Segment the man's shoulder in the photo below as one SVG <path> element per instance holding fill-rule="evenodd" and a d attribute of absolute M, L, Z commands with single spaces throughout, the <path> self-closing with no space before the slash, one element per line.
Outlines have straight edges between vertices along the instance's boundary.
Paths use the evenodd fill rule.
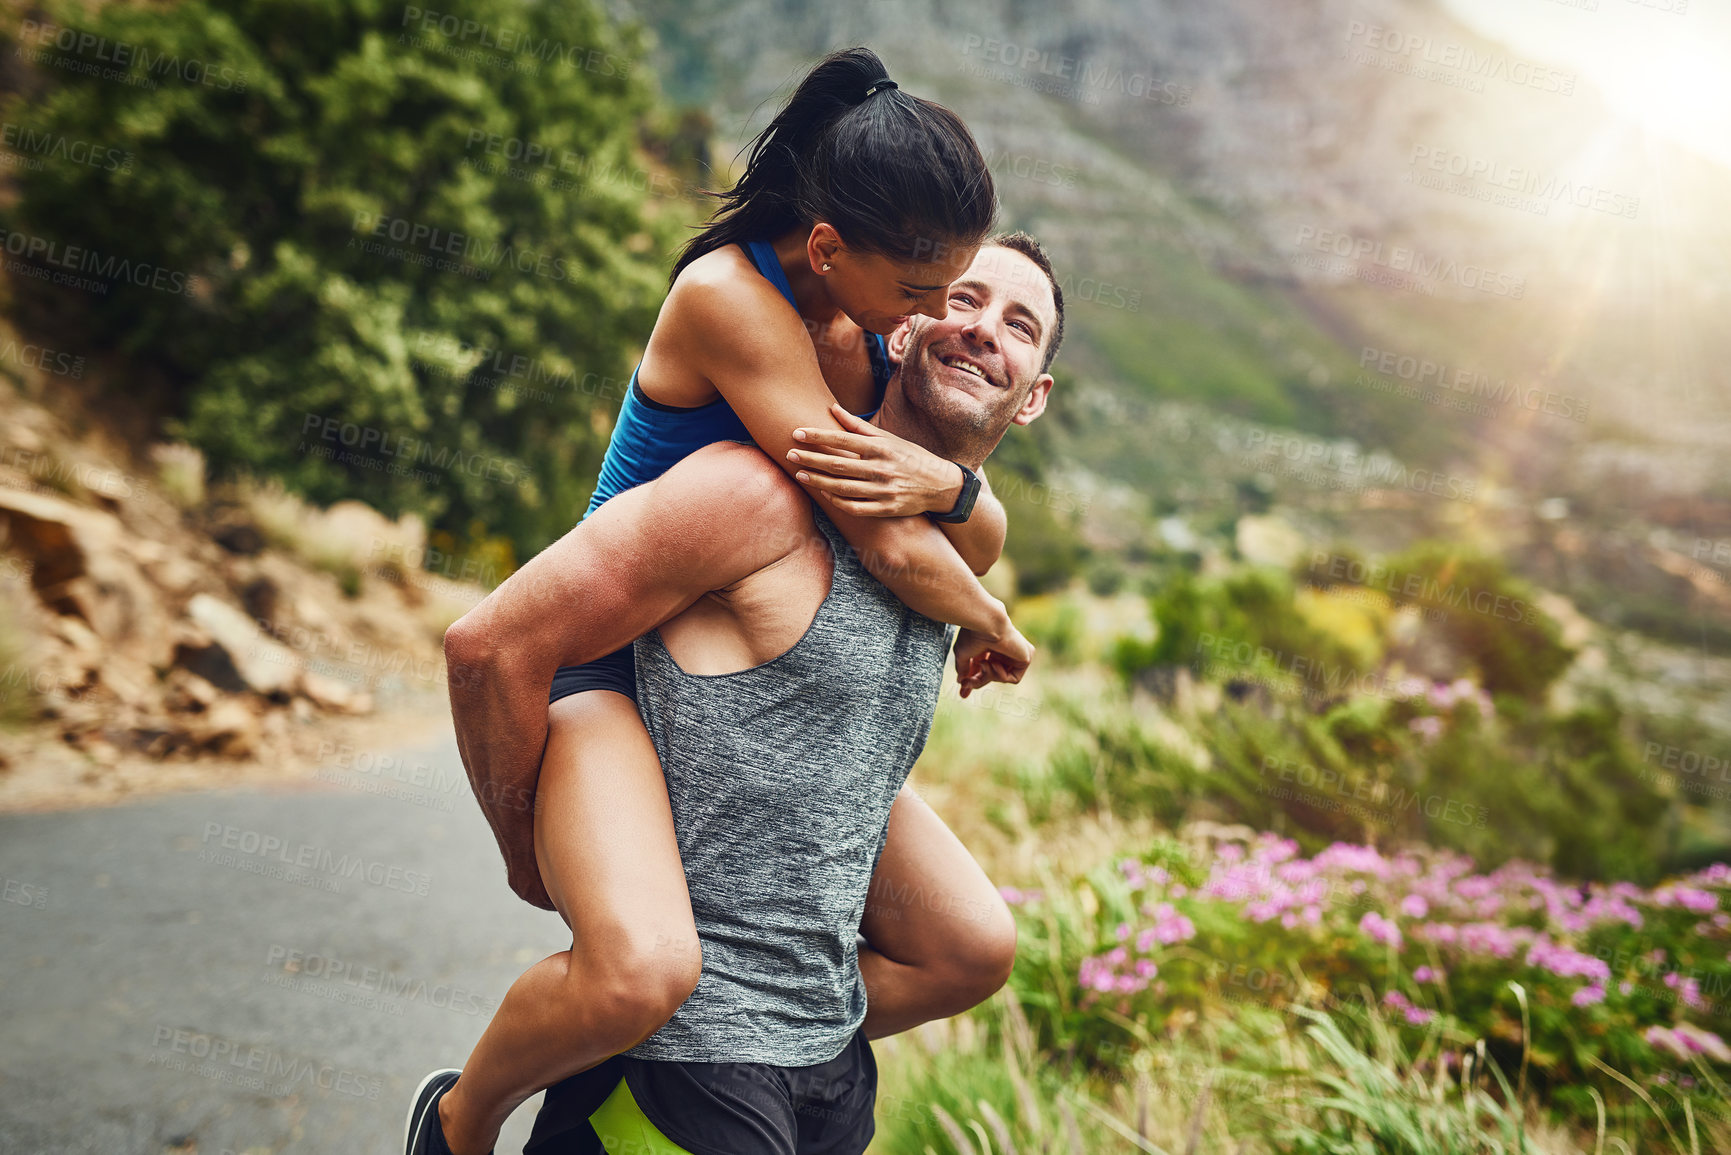
<path fill-rule="evenodd" d="M 795 548 L 813 532 L 815 507 L 803 488 L 752 442 L 720 441 L 700 448 L 673 465 L 656 483 L 658 505 L 677 508 L 682 520 L 722 539 L 738 562 L 767 565 Z"/>

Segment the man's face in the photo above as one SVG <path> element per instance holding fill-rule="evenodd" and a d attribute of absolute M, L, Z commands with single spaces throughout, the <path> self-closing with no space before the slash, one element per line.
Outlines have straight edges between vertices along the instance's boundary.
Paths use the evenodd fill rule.
<path fill-rule="evenodd" d="M 890 337 L 890 350 L 901 363 L 900 386 L 909 408 L 919 412 L 940 427 L 996 439 L 1011 423 L 1026 424 L 1042 413 L 1053 379 L 1040 368 L 1057 318 L 1050 280 L 1032 260 L 1017 251 L 989 245 L 981 250 L 964 275 L 949 286 L 948 313 L 941 321 L 918 316 Z"/>

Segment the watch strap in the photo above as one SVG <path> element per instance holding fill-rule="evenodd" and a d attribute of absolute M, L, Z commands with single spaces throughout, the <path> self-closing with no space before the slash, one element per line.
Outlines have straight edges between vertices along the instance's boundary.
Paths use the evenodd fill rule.
<path fill-rule="evenodd" d="M 963 472 L 962 488 L 955 505 L 947 514 L 927 513 L 933 521 L 945 523 L 961 523 L 968 520 L 982 487 L 977 473 L 968 467 L 959 463 L 955 463 Z"/>

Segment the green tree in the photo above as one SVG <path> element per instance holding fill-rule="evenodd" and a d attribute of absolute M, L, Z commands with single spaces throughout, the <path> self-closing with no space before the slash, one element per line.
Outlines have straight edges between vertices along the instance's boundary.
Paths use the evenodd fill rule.
<path fill-rule="evenodd" d="M 569 527 L 581 514 L 622 388 L 663 293 L 664 257 L 688 211 L 673 175 L 646 160 L 640 137 L 658 113 L 634 33 L 611 27 L 592 0 L 464 0 L 454 17 L 387 0 L 188 0 L 170 6 L 109 4 L 90 12 L 69 0 L 47 0 L 43 19 L 24 22 L 14 35 L 34 66 L 6 114 L 29 131 L 115 150 L 123 164 L 46 163 L 20 175 L 18 200 L 0 216 L 0 228 L 44 242 L 27 260 L 108 285 L 107 291 L 53 288 L 34 295 L 86 342 L 125 358 L 116 389 L 158 384 L 161 422 L 203 449 L 216 471 L 275 475 L 319 503 L 356 496 L 392 514 L 415 509 L 462 541 L 504 535 L 523 557 Z"/>

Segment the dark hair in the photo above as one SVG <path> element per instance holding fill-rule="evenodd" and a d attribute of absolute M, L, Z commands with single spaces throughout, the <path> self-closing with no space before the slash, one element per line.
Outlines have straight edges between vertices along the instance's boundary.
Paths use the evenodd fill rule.
<path fill-rule="evenodd" d="M 990 232 L 996 216 L 995 188 L 986 163 L 964 122 L 943 106 L 876 83 L 888 79 L 878 55 L 862 47 L 830 53 L 810 71 L 772 122 L 752 143 L 745 172 L 731 190 L 716 195 L 723 205 L 681 252 L 672 270 L 673 279 L 694 259 L 729 244 L 775 237 L 802 225 L 829 222 L 849 247 L 902 259 L 930 259 L 941 252 L 940 245 L 974 245 Z"/>
<path fill-rule="evenodd" d="M 1048 342 L 1041 367 L 1042 374 L 1050 369 L 1064 335 L 1064 300 L 1062 291 L 1047 253 L 1037 239 L 1023 231 L 993 235 L 986 242 L 986 246 L 1003 248 L 1022 254 L 1034 263 L 1050 281 L 1055 304 L 1056 321 Z"/>

